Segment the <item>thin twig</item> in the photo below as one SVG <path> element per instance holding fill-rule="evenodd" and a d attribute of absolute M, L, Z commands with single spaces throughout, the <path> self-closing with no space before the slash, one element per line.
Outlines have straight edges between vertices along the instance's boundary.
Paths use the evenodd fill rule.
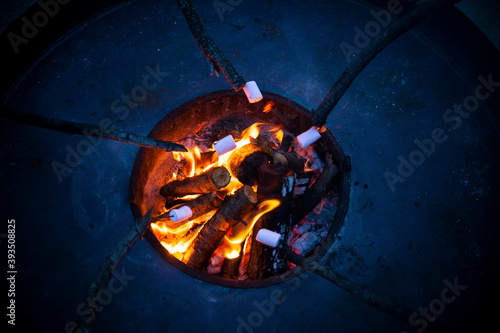
<path fill-rule="evenodd" d="M 95 137 L 100 137 L 108 139 L 148 148 L 160 148 L 169 151 L 177 151 L 188 152 L 184 146 L 173 142 L 163 141 L 110 128 L 91 124 L 80 123 L 53 118 L 35 114 L 20 112 L 4 105 L 0 105 L 0 118 L 2 118 L 29 125 L 61 132 L 69 134 L 74 134 Z"/>

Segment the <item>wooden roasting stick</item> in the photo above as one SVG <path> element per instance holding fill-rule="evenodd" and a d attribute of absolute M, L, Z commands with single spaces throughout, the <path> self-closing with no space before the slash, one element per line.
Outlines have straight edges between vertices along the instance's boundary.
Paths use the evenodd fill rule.
<path fill-rule="evenodd" d="M 193 214 L 190 218 L 182 221 L 177 222 L 173 222 L 170 216 L 170 212 L 167 212 L 158 216 L 151 220 L 152 223 L 159 222 L 164 222 L 168 228 L 174 229 L 180 226 L 185 223 L 195 219 L 210 212 L 219 208 L 225 195 L 225 193 L 221 191 L 218 192 L 206 193 L 190 201 L 187 201 L 181 205 L 186 206 L 190 208 Z"/>
<path fill-rule="evenodd" d="M 325 160 L 325 165 L 323 171 L 312 186 L 306 190 L 303 197 L 308 200 L 302 200 L 300 204 L 296 204 L 292 212 L 292 227 L 298 223 L 321 202 L 321 201 L 332 188 L 339 175 L 339 168 L 334 164 L 332 154 L 327 153 Z"/>
<path fill-rule="evenodd" d="M 192 212 L 192 216 L 188 219 L 177 222 L 173 222 L 170 217 L 170 212 L 167 212 L 159 216 L 155 217 L 152 221 L 152 223 L 159 222 L 164 222 L 166 226 L 170 229 L 174 229 L 186 223 L 210 212 L 219 208 L 223 200 L 225 193 L 220 191 L 218 192 L 206 193 L 190 201 L 185 202 L 182 206 L 186 206 L 190 208 Z"/>
<path fill-rule="evenodd" d="M 160 190 L 160 194 L 167 199 L 175 197 L 181 197 L 193 194 L 201 194 L 214 192 L 228 185 L 231 177 L 229 171 L 223 167 L 215 167 L 202 174 L 192 177 L 173 181 L 163 186 Z"/>
<path fill-rule="evenodd" d="M 220 207 L 213 217 L 205 223 L 200 232 L 187 250 L 184 256 L 184 262 L 189 266 L 200 270 L 206 267 L 211 255 L 214 251 L 221 240 L 228 233 L 229 229 L 241 221 L 241 214 L 254 205 L 257 201 L 257 195 L 249 185 L 246 185 L 241 188 L 233 195 L 229 195 L 225 197 Z"/>
<path fill-rule="evenodd" d="M 263 228 L 280 233 L 285 244 L 290 231 L 291 215 L 295 174 L 290 168 L 281 165 L 271 164 L 261 165 L 259 169 L 258 198 L 259 202 L 271 199 L 275 199 L 280 201 L 280 205 L 260 218 L 254 226 L 252 236 L 252 246 L 250 252 L 250 259 L 248 265 L 247 274 L 252 279 L 262 279 L 282 273 L 286 268 L 286 261 L 279 257 L 277 251 L 273 248 L 256 241 L 256 236 L 259 230 Z"/>
<path fill-rule="evenodd" d="M 387 28 L 375 38 L 371 40 L 368 46 L 363 48 L 361 52 L 356 57 L 346 68 L 329 92 L 317 110 L 313 110 L 313 124 L 318 127 L 322 127 L 326 122 L 328 117 L 348 88 L 361 71 L 387 46 L 406 32 L 418 24 L 424 19 L 429 17 L 431 12 L 436 11 L 440 8 L 461 1 L 459 0 L 429 0 L 427 1 L 420 1 L 415 8 L 401 19 L 393 20 Z"/>
<path fill-rule="evenodd" d="M 375 293 L 369 289 L 363 286 L 361 286 L 338 273 L 322 265 L 315 261 L 299 255 L 290 250 L 288 248 L 285 252 L 285 256 L 287 260 L 330 281 L 356 297 L 364 301 L 368 304 L 386 313 L 393 315 L 406 322 L 411 317 L 413 310 L 407 308 L 402 306 L 388 298 L 383 297 Z"/>
<path fill-rule="evenodd" d="M 108 139 L 148 148 L 161 148 L 167 151 L 176 151 L 187 152 L 188 150 L 183 146 L 177 143 L 158 140 L 156 139 L 114 129 L 112 125 L 110 128 L 91 124 L 80 123 L 48 117 L 37 114 L 26 113 L 15 110 L 0 104 L 0 117 L 13 121 L 29 125 L 56 131 L 71 134 L 83 135 L 89 137 L 100 137 Z"/>
<path fill-rule="evenodd" d="M 178 0 L 177 2 L 185 17 L 194 38 L 200 47 L 204 55 L 218 76 L 219 71 L 222 71 L 227 80 L 235 91 L 242 89 L 245 85 L 245 81 L 236 71 L 228 59 L 212 40 L 205 31 L 203 26 L 194 9 L 190 0 Z"/>
<path fill-rule="evenodd" d="M 84 311 L 80 318 L 79 323 L 80 332 L 90 332 L 90 328 L 94 324 L 96 313 L 91 305 L 92 304 L 98 304 L 100 293 L 105 290 L 117 267 L 120 263 L 133 247 L 146 231 L 150 224 L 153 208 L 151 208 L 148 212 L 133 225 L 129 229 L 120 241 L 115 247 L 107 256 L 99 268 L 97 273 L 86 294 L 85 303 L 88 307 L 89 311 Z"/>

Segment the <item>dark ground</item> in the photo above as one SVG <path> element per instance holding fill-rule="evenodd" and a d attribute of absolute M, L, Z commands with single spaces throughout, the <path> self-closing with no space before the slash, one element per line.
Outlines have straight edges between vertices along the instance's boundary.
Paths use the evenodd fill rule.
<path fill-rule="evenodd" d="M 390 45 L 358 77 L 329 118 L 328 125 L 352 159 L 352 190 L 347 218 L 327 266 L 415 310 L 432 307 L 446 332 L 483 332 L 487 324 L 496 324 L 498 284 L 497 284 L 500 149 L 498 119 L 500 84 L 479 90 L 485 97 L 474 113 L 447 113 L 454 105 L 471 102 L 481 77 L 500 82 L 499 53 L 459 11 L 453 8 L 442 12 Z M 75 319 L 87 288 L 103 258 L 134 222 L 128 201 L 128 183 L 138 147 L 104 140 L 83 155 L 66 161 L 69 151 L 88 148 L 83 137 L 70 136 L 1 120 L 1 235 L 7 235 L 7 220 L 16 219 L 16 328 L 29 327 L 41 332 L 72 331 L 70 321 Z M 13 85 L 2 102 L 21 110 L 81 122 L 98 123 L 108 117 L 118 129 L 145 135 L 172 109 L 204 93 L 230 88 L 225 79 L 209 76 L 210 70 L 174 1 L 138 0 L 125 3 L 94 16 L 51 47 Z M 380 312 L 319 277 L 308 274 L 283 285 L 247 290 L 225 288 L 196 280 L 171 267 L 146 241 L 139 242 L 119 267 L 124 288 L 117 288 L 97 318 L 96 332 L 387 332 L 416 331 L 412 326 Z M 369 7 L 352 1 L 240 1 L 220 18 L 211 2 L 194 1 L 207 31 L 246 80 L 256 80 L 262 90 L 280 94 L 310 109 L 317 107 L 347 64 L 340 43 L 354 44 L 356 26 L 362 29 L 373 19 Z M 121 101 L 121 94 L 130 94 L 143 84 L 149 67 L 161 71 L 156 89 L 148 90 L 146 99 L 133 108 Z M 60 179 L 53 170 L 55 161 L 72 169 Z M 401 159 L 416 161 L 417 167 L 397 173 Z M 446 140 L 431 147 L 432 132 L 442 129 Z M 282 294 L 282 304 L 261 308 L 274 294 Z M 392 190 L 386 179 L 387 171 L 401 177 Z M 468 287 L 453 294 L 444 290 L 454 282 Z M 427 142 L 427 155 L 420 153 L 414 141 Z M 424 315 L 414 317 L 416 328 L 422 327 Z M 1 236 L 2 253 L 7 253 L 7 237 Z"/>

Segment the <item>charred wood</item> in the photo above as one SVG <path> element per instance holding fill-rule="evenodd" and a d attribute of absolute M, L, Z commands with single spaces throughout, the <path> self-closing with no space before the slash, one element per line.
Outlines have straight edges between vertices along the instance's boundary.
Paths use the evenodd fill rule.
<path fill-rule="evenodd" d="M 280 165 L 269 164 L 259 167 L 259 180 L 257 198 L 261 201 L 272 199 L 276 199 L 280 201 L 280 205 L 260 218 L 254 226 L 252 236 L 252 244 L 249 262 L 247 271 L 248 275 L 251 279 L 260 279 L 279 274 L 286 269 L 286 262 L 277 255 L 277 250 L 256 241 L 256 235 L 261 228 L 265 228 L 280 233 L 286 245 L 286 240 L 290 231 L 291 216 L 294 182 L 295 177 L 293 172 L 290 168 Z"/>
<path fill-rule="evenodd" d="M 202 194 L 216 191 L 228 185 L 231 177 L 228 170 L 223 167 L 215 167 L 199 175 L 181 180 L 175 180 L 163 186 L 160 190 L 160 194 L 167 199 L 171 198 L 180 197 L 193 194 Z"/>
<path fill-rule="evenodd" d="M 296 173 L 303 173 L 306 160 L 301 157 L 295 152 L 287 152 L 279 151 L 266 145 L 262 142 L 256 139 L 252 138 L 250 140 L 251 143 L 269 156 L 272 162 L 272 163 L 280 165 L 287 166 L 292 169 Z"/>
<path fill-rule="evenodd" d="M 186 206 L 190 208 L 192 212 L 192 217 L 186 220 L 177 222 L 173 222 L 170 217 L 170 213 L 168 212 L 156 217 L 152 220 L 153 223 L 158 222 L 164 222 L 166 226 L 170 229 L 174 229 L 187 222 L 195 219 L 210 212 L 219 208 L 222 202 L 224 197 L 224 193 L 220 192 L 213 192 L 204 194 L 190 201 L 182 201 L 182 203 L 176 206 L 172 207 L 173 208 L 181 206 Z"/>
<path fill-rule="evenodd" d="M 325 165 L 322 172 L 313 185 L 306 190 L 303 197 L 308 199 L 301 201 L 301 204 L 296 204 L 292 212 L 292 226 L 299 222 L 313 210 L 333 187 L 339 175 L 339 170 L 333 161 L 333 157 L 328 153 L 325 158 Z"/>
<path fill-rule="evenodd" d="M 216 248 L 218 244 L 228 232 L 231 228 L 241 221 L 241 213 L 246 210 L 257 202 L 257 198 L 256 194 L 250 186 L 246 185 L 241 188 L 233 195 L 229 195 L 225 197 L 220 207 L 213 217 L 208 221 L 204 225 L 200 232 L 186 252 L 184 256 L 184 260 L 187 265 L 194 268 L 201 269 L 205 268 L 210 257 Z"/>

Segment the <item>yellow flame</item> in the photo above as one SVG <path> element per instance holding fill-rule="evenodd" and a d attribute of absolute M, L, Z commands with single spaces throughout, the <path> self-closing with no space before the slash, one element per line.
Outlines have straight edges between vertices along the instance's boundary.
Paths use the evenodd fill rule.
<path fill-rule="evenodd" d="M 168 228 L 164 222 L 160 222 L 152 223 L 151 226 L 152 230 L 163 234 L 178 234 L 185 233 L 191 229 L 193 225 L 193 221 L 189 221 L 189 222 L 182 224 L 176 228 Z"/>
<path fill-rule="evenodd" d="M 178 259 L 182 259 L 184 253 L 192 242 L 197 237 L 198 232 L 189 232 L 195 225 L 204 223 L 212 217 L 213 212 L 185 223 L 180 224 L 179 227 L 172 228 L 170 223 L 169 227 L 163 222 L 159 222 L 151 224 L 152 231 L 161 242 L 164 247 Z M 232 157 L 236 156 L 238 149 L 250 143 L 250 138 L 257 138 L 260 133 L 260 128 L 264 123 L 255 123 L 243 131 L 240 140 L 236 141 L 237 148 L 230 153 L 219 156 L 218 161 L 206 167 L 202 170 L 197 170 L 201 160 L 201 149 L 196 146 L 192 148 L 188 148 L 188 152 L 173 152 L 172 155 L 175 161 L 179 162 L 185 159 L 189 173 L 188 177 L 192 177 L 202 173 L 216 166 L 227 166 Z M 238 257 L 241 249 L 241 244 L 247 237 L 256 221 L 265 213 L 279 205 L 279 200 L 274 200 L 278 203 L 270 209 L 268 201 L 274 201 L 268 200 L 259 205 L 258 209 L 251 219 L 253 221 L 240 232 L 237 227 L 238 236 L 226 237 L 224 242 L 225 256 L 229 258 L 234 258 Z M 223 189 L 228 195 L 232 195 L 244 185 L 233 175 L 231 175 L 231 182 Z M 184 196 L 182 199 L 193 199 L 200 195 Z M 172 180 L 177 180 L 178 176 L 176 172 L 172 173 Z M 272 108 L 272 102 L 265 107 Z M 280 127 L 276 127 L 273 131 L 278 131 Z"/>
<path fill-rule="evenodd" d="M 179 241 L 174 243 L 170 243 L 163 241 L 160 242 L 169 253 L 173 254 L 178 252 L 180 253 L 184 253 L 187 249 L 192 241 L 196 238 L 197 234 L 198 233 L 193 233 L 190 237 L 184 238 Z"/>
<path fill-rule="evenodd" d="M 229 259 L 233 259 L 239 257 L 241 250 L 241 243 L 231 243 L 227 237 L 225 237 L 224 240 L 223 249 L 223 253 L 225 257 Z"/>
<path fill-rule="evenodd" d="M 238 257 L 241 250 L 241 245 L 248 236 L 257 221 L 265 214 L 274 209 L 280 205 L 280 201 L 275 199 L 270 199 L 272 200 L 267 200 L 258 205 L 257 210 L 249 219 L 251 222 L 245 225 L 241 223 L 233 227 L 231 234 L 225 236 L 224 241 L 223 248 L 223 252 L 226 258 L 232 259 Z M 233 255 L 238 254 L 235 256 Z"/>
<path fill-rule="evenodd" d="M 260 133 L 260 128 L 264 123 L 255 123 L 243 131 L 241 139 L 235 142 L 237 147 L 230 153 L 224 154 L 221 156 L 219 156 L 217 164 L 219 166 L 227 166 L 233 157 L 234 158 L 238 154 L 238 150 L 242 147 L 250 143 L 250 138 L 257 138 Z M 229 194 L 234 194 L 236 190 L 243 186 L 233 174 L 232 174 L 230 169 L 228 169 L 231 175 L 231 181 L 225 189 L 231 192 Z M 213 166 L 211 164 L 208 168 Z"/>
<path fill-rule="evenodd" d="M 195 146 L 193 149 L 189 149 L 188 153 L 183 153 L 186 160 L 190 165 L 190 173 L 188 177 L 192 177 L 195 176 L 196 172 L 196 166 L 197 164 L 200 160 L 201 155 L 201 151 L 199 147 Z"/>
<path fill-rule="evenodd" d="M 190 232 L 193 226 L 205 223 L 207 221 L 215 214 L 211 212 L 185 223 L 179 223 L 180 225 L 175 228 L 170 228 L 163 222 L 152 223 L 151 228 L 154 234 L 160 241 L 163 247 L 178 259 L 182 259 L 183 254 L 194 239 L 195 239 L 201 228 L 194 232 Z"/>
<path fill-rule="evenodd" d="M 278 140 L 278 141 L 280 145 L 281 145 L 283 138 L 284 134 L 282 130 L 277 131 L 273 136 Z"/>
<path fill-rule="evenodd" d="M 242 138 L 241 140 L 249 139 L 251 137 L 256 138 L 259 136 L 260 132 L 260 126 L 264 125 L 262 124 L 264 123 L 255 123 L 249 127 L 242 132 Z"/>
<path fill-rule="evenodd" d="M 182 158 L 184 153 L 182 152 L 172 152 L 172 155 L 175 161 L 180 162 L 181 162 Z"/>
<path fill-rule="evenodd" d="M 201 158 L 201 150 L 199 147 L 195 146 L 194 148 L 190 149 L 188 147 L 188 152 L 172 152 L 172 155 L 175 161 L 179 162 L 183 160 L 183 159 L 186 160 L 189 166 L 190 172 L 189 170 L 189 175 L 186 177 L 192 177 L 196 175 L 196 171 L 197 165 L 199 162 Z M 173 175 L 174 180 L 177 179 L 177 175 L 174 172 Z"/>

